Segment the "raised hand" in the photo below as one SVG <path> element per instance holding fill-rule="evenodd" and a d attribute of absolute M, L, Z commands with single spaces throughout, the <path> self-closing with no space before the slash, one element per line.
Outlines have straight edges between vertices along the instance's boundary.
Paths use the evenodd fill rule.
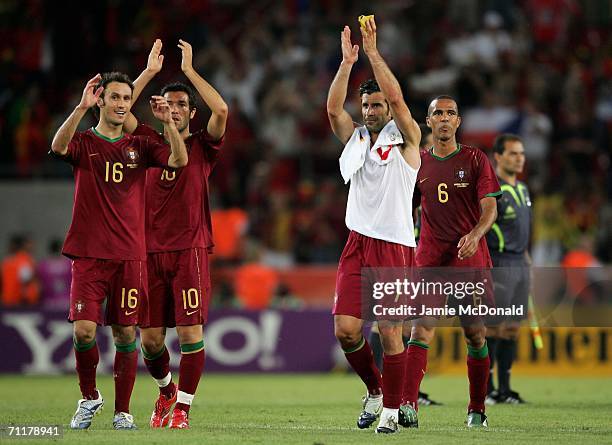
<path fill-rule="evenodd" d="M 97 75 L 90 79 L 87 83 L 83 91 L 82 97 L 78 107 L 86 109 L 90 108 L 96 104 L 98 99 L 103 92 L 104 88 L 101 86 L 96 89 L 96 85 L 100 82 L 101 78 L 101 74 L 97 74 Z"/>
<path fill-rule="evenodd" d="M 161 53 L 162 47 L 162 42 L 160 39 L 156 39 L 149 54 L 147 63 L 147 67 L 146 69 L 155 74 L 159 72 L 162 68 L 164 57 Z"/>
<path fill-rule="evenodd" d="M 343 62 L 353 64 L 358 60 L 359 45 L 352 45 L 351 38 L 351 32 L 349 27 L 346 25 L 341 33 L 341 43 L 343 59 Z"/>
<path fill-rule="evenodd" d="M 368 55 L 374 54 L 378 51 L 376 44 L 376 25 L 373 17 L 365 21 L 365 27 L 360 27 L 361 32 L 363 40 L 363 46 L 364 52 Z"/>
<path fill-rule="evenodd" d="M 177 46 L 181 49 L 182 53 L 182 57 L 181 66 L 182 71 L 185 72 L 189 71 L 193 69 L 192 63 L 193 55 L 192 46 L 187 42 L 179 38 L 179 43 Z"/>
<path fill-rule="evenodd" d="M 173 123 L 170 107 L 166 100 L 163 96 L 152 96 L 150 102 L 151 108 L 155 118 L 165 124 L 169 124 Z"/>

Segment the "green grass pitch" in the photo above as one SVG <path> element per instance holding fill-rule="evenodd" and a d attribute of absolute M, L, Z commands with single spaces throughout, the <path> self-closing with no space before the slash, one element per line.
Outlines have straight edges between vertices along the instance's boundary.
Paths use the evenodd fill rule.
<path fill-rule="evenodd" d="M 148 420 L 157 391 L 151 378 L 141 373 L 138 378 L 132 399 L 132 411 L 139 426 L 139 431 L 116 432 L 112 430 L 113 384 L 111 377 L 99 377 L 98 383 L 107 404 L 88 431 L 71 431 L 66 429 L 79 397 L 76 376 L 44 377 L 0 376 L 0 424 L 64 424 L 65 436 L 55 442 L 59 444 L 156 444 L 165 445 L 197 443 L 212 444 L 362 444 L 379 443 L 444 444 L 466 443 L 471 445 L 504 443 L 543 444 L 579 443 L 583 444 L 612 443 L 612 378 L 581 378 L 513 377 L 513 384 L 530 403 L 522 406 L 496 406 L 487 408 L 490 427 L 486 430 L 468 430 L 464 425 L 467 396 L 467 378 L 460 376 L 427 376 L 423 387 L 432 397 L 444 403 L 442 407 L 425 407 L 420 410 L 420 428 L 401 431 L 393 436 L 375 435 L 373 429 L 358 430 L 356 424 L 363 387 L 355 375 L 205 375 L 191 411 L 191 429 L 183 431 L 149 430 Z M 28 441 L 21 439 L 2 443 L 42 443 L 50 441 Z"/>

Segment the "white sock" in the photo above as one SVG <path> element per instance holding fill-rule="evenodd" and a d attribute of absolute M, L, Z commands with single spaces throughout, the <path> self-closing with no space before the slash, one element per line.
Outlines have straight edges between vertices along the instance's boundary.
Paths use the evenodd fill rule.
<path fill-rule="evenodd" d="M 368 395 L 368 400 L 365 405 L 364 410 L 369 413 L 377 415 L 379 414 L 382 406 L 382 399 L 383 395 L 381 393 L 380 395 L 372 396 L 373 395 Z"/>
<path fill-rule="evenodd" d="M 161 388 L 165 387 L 169 385 L 172 379 L 172 377 L 170 371 L 164 378 L 160 379 L 154 379 L 159 387 Z"/>
<path fill-rule="evenodd" d="M 396 422 L 398 421 L 399 413 L 399 409 L 395 409 L 383 407 L 383 409 L 380 418 L 379 426 L 385 426 L 386 423 L 388 418 L 393 417 L 394 421 Z"/>
<path fill-rule="evenodd" d="M 187 405 L 191 405 L 194 398 L 194 395 L 186 393 L 182 391 L 178 391 L 177 402 L 178 403 L 182 403 Z"/>

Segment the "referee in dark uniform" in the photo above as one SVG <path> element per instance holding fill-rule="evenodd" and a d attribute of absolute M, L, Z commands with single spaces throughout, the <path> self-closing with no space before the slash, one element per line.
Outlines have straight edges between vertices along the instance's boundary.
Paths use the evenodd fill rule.
<path fill-rule="evenodd" d="M 498 217 L 486 237 L 487 243 L 494 267 L 495 297 L 497 307 L 523 306 L 523 316 L 515 316 L 495 319 L 487 331 L 487 341 L 491 365 L 486 404 L 507 403 L 514 404 L 525 403 L 518 393 L 512 390 L 510 384 L 511 367 L 516 355 L 517 341 L 521 320 L 527 317 L 528 301 L 530 289 L 530 267 L 531 261 L 528 251 L 531 226 L 531 202 L 527 186 L 522 182 L 517 180 L 517 175 L 523 171 L 525 160 L 524 148 L 521 140 L 517 135 L 503 134 L 496 138 L 493 149 L 496 166 L 496 171 L 503 195 L 497 204 Z M 494 388 L 494 364 L 497 362 L 498 388 Z"/>

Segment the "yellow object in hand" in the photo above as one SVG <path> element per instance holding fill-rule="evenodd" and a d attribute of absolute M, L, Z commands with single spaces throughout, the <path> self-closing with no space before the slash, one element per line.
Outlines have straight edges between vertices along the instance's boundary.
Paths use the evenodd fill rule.
<path fill-rule="evenodd" d="M 374 18 L 374 15 L 360 15 L 358 19 L 361 29 L 365 30 L 366 28 L 366 23 L 370 18 Z"/>

